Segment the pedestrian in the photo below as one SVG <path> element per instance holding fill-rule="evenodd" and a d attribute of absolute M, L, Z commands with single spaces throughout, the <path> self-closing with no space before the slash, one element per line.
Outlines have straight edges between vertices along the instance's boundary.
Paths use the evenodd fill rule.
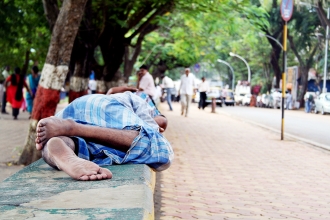
<path fill-rule="evenodd" d="M 1 113 L 4 114 L 8 114 L 7 110 L 6 112 L 7 95 L 6 88 L 3 82 L 3 92 L 1 102 L 2 100 Z M 4 78 L 4 83 L 6 80 L 10 75 L 10 66 L 6 66 L 3 72 L 2 71 L 2 75 Z"/>
<path fill-rule="evenodd" d="M 172 79 L 164 74 L 161 75 L 162 83 L 161 85 L 164 90 L 165 88 L 166 94 L 166 98 L 169 108 L 170 111 L 173 111 L 172 102 L 171 104 L 172 98 L 172 92 L 174 88 L 174 83 Z"/>
<path fill-rule="evenodd" d="M 256 106 L 258 107 L 262 107 L 262 97 L 260 92 L 257 97 L 257 102 Z"/>
<path fill-rule="evenodd" d="M 108 169 L 100 168 L 103 166 L 117 164 L 146 164 L 154 170 L 159 171 L 165 170 L 170 166 L 174 156 L 172 148 L 170 144 L 161 133 L 166 129 L 167 123 L 167 119 L 163 116 L 159 112 L 152 102 L 146 100 L 151 97 L 141 92 L 134 93 L 128 92 L 112 94 L 118 88 L 112 88 L 107 95 L 100 94 L 86 95 L 74 100 L 54 117 L 51 117 L 40 120 L 37 126 L 37 131 L 36 146 L 37 150 L 43 150 L 43 158 L 49 165 L 65 172 L 73 178 L 79 180 L 95 180 L 108 179 L 112 177 L 112 173 Z M 119 88 L 119 91 L 125 91 L 125 89 Z M 128 88 L 129 92 L 133 88 Z"/>
<path fill-rule="evenodd" d="M 305 112 L 308 113 L 310 112 L 311 102 L 309 101 L 310 97 L 309 91 L 308 93 L 307 91 L 304 97 L 305 105 Z"/>
<path fill-rule="evenodd" d="M 181 77 L 181 82 L 179 91 L 178 95 L 180 96 L 181 106 L 181 115 L 185 115 L 186 118 L 188 116 L 189 108 L 192 99 L 192 95 L 195 94 L 196 90 L 195 77 L 193 73 L 191 73 L 189 68 L 185 68 L 185 72 Z"/>
<path fill-rule="evenodd" d="M 202 77 L 202 82 L 199 84 L 198 89 L 200 96 L 199 105 L 198 103 L 198 108 L 200 109 L 202 108 L 203 110 L 206 106 L 207 93 L 209 90 L 209 85 L 206 81 L 205 77 Z"/>
<path fill-rule="evenodd" d="M 31 116 L 32 113 L 34 101 L 34 98 L 36 94 L 40 78 L 39 69 L 37 66 L 33 66 L 31 70 L 31 74 L 27 76 L 27 84 L 30 89 L 32 93 L 32 97 L 31 95 L 27 90 L 26 94 L 27 110 Z"/>
<path fill-rule="evenodd" d="M 153 99 L 153 98 L 156 94 L 156 89 L 154 80 L 152 76 L 148 71 L 148 67 L 146 65 L 142 65 L 138 74 L 138 87 L 137 87 L 139 91 L 142 91 L 147 94 Z"/>
<path fill-rule="evenodd" d="M 96 94 L 97 84 L 96 80 L 94 78 L 90 78 L 89 80 L 88 87 L 90 91 L 90 94 Z"/>
<path fill-rule="evenodd" d="M 292 108 L 292 99 L 291 90 L 288 90 L 288 93 L 286 95 L 286 108 L 287 110 L 291 110 Z"/>
<path fill-rule="evenodd" d="M 15 70 L 14 74 L 10 75 L 6 80 L 5 82 L 5 86 L 7 93 L 7 101 L 11 103 L 13 119 L 16 120 L 18 115 L 19 115 L 19 110 L 22 106 L 24 100 L 23 93 L 23 87 L 25 87 L 30 94 L 32 96 L 33 96 L 32 92 L 27 85 L 25 81 L 25 76 L 20 74 L 21 71 L 19 67 L 16 67 Z"/>

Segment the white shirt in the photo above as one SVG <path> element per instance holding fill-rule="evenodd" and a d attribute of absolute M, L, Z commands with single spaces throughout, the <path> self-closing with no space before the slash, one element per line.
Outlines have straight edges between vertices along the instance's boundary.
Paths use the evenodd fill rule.
<path fill-rule="evenodd" d="M 2 72 L 3 77 L 4 75 L 5 81 L 7 79 L 10 74 L 9 73 L 6 69 Z"/>
<path fill-rule="evenodd" d="M 162 87 L 165 88 L 174 88 L 174 83 L 172 79 L 167 76 L 165 76 L 162 81 Z"/>
<path fill-rule="evenodd" d="M 198 87 L 199 92 L 208 92 L 209 90 L 209 84 L 205 81 L 203 82 L 201 82 Z"/>
<path fill-rule="evenodd" d="M 90 90 L 95 91 L 97 87 L 97 84 L 95 80 L 89 80 L 89 85 L 88 85 Z"/>
<path fill-rule="evenodd" d="M 141 79 L 139 83 L 139 88 L 143 89 L 143 93 L 144 92 L 152 97 L 156 95 L 156 90 L 153 78 L 149 72 L 147 72 Z"/>
<path fill-rule="evenodd" d="M 180 92 L 180 94 L 187 95 L 192 95 L 194 94 L 194 90 L 196 87 L 195 81 L 195 77 L 194 74 L 190 73 L 189 72 L 188 76 L 185 74 L 184 73 L 181 77 Z"/>

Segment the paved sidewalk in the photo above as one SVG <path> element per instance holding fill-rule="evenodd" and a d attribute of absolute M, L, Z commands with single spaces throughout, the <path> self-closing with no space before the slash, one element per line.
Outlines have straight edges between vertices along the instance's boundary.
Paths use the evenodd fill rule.
<path fill-rule="evenodd" d="M 188 118 L 181 117 L 179 104 L 175 103 L 173 112 L 163 111 L 170 121 L 166 136 L 172 144 L 176 155 L 175 161 L 169 170 L 157 174 L 157 179 L 155 195 L 155 213 L 156 219 L 283 219 L 330 219 L 330 176 L 328 171 L 330 164 L 330 152 L 293 140 L 280 141 L 280 134 L 244 122 L 227 116 L 218 109 L 218 113 L 214 114 L 210 113 L 211 109 L 199 110 L 194 103 L 191 107 L 191 112 Z M 167 109 L 167 105 L 163 102 L 162 109 Z"/>

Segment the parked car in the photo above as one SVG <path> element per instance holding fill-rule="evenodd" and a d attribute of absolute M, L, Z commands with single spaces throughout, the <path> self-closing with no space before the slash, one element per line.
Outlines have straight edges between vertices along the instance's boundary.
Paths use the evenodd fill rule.
<path fill-rule="evenodd" d="M 318 97 L 314 99 L 315 103 L 314 113 L 322 112 L 321 113 L 322 115 L 326 113 L 330 113 L 330 93 L 323 93 L 318 96 Z"/>
<path fill-rule="evenodd" d="M 247 93 L 236 93 L 238 94 L 235 93 L 234 98 L 237 106 L 238 105 L 242 104 L 242 101 L 244 97 L 246 94 Z"/>
<path fill-rule="evenodd" d="M 215 98 L 216 100 L 217 105 L 221 105 L 219 106 L 222 107 L 222 89 L 219 87 L 210 87 L 209 92 L 207 92 L 207 95 L 206 104 L 208 104 L 212 103 L 212 98 Z"/>
<path fill-rule="evenodd" d="M 250 94 L 245 94 L 242 100 L 242 105 L 249 105 L 251 100 L 252 95 Z"/>
<path fill-rule="evenodd" d="M 222 95 L 223 103 L 227 106 L 233 106 L 235 105 L 235 101 L 234 94 L 232 90 L 229 90 L 225 89 L 227 90 L 222 90 Z"/>
<path fill-rule="evenodd" d="M 271 94 L 273 102 L 272 103 L 272 107 L 275 109 L 281 108 L 282 104 L 282 90 L 276 90 Z M 285 91 L 284 106 L 285 109 L 286 107 L 286 95 L 288 92 L 289 91 Z"/>

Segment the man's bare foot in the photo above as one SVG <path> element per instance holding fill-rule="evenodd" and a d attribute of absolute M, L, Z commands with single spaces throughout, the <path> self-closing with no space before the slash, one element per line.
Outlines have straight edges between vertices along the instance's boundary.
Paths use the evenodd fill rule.
<path fill-rule="evenodd" d="M 98 165 L 90 161 L 82 159 L 76 156 L 73 150 L 69 147 L 66 144 L 61 138 L 55 137 L 50 139 L 47 143 L 47 151 L 48 157 L 58 168 L 66 173 L 74 179 L 87 181 L 88 180 L 93 180 L 112 179 L 112 173 L 107 169 L 99 167 Z"/>
<path fill-rule="evenodd" d="M 53 116 L 51 117 L 45 118 L 40 120 L 37 125 L 36 131 L 37 133 L 35 143 L 36 141 L 36 146 L 37 150 L 41 150 L 46 142 L 51 138 L 54 137 L 63 135 L 64 136 L 70 136 L 70 132 L 71 132 L 75 122 L 73 120 L 67 119 L 61 119 Z"/>

